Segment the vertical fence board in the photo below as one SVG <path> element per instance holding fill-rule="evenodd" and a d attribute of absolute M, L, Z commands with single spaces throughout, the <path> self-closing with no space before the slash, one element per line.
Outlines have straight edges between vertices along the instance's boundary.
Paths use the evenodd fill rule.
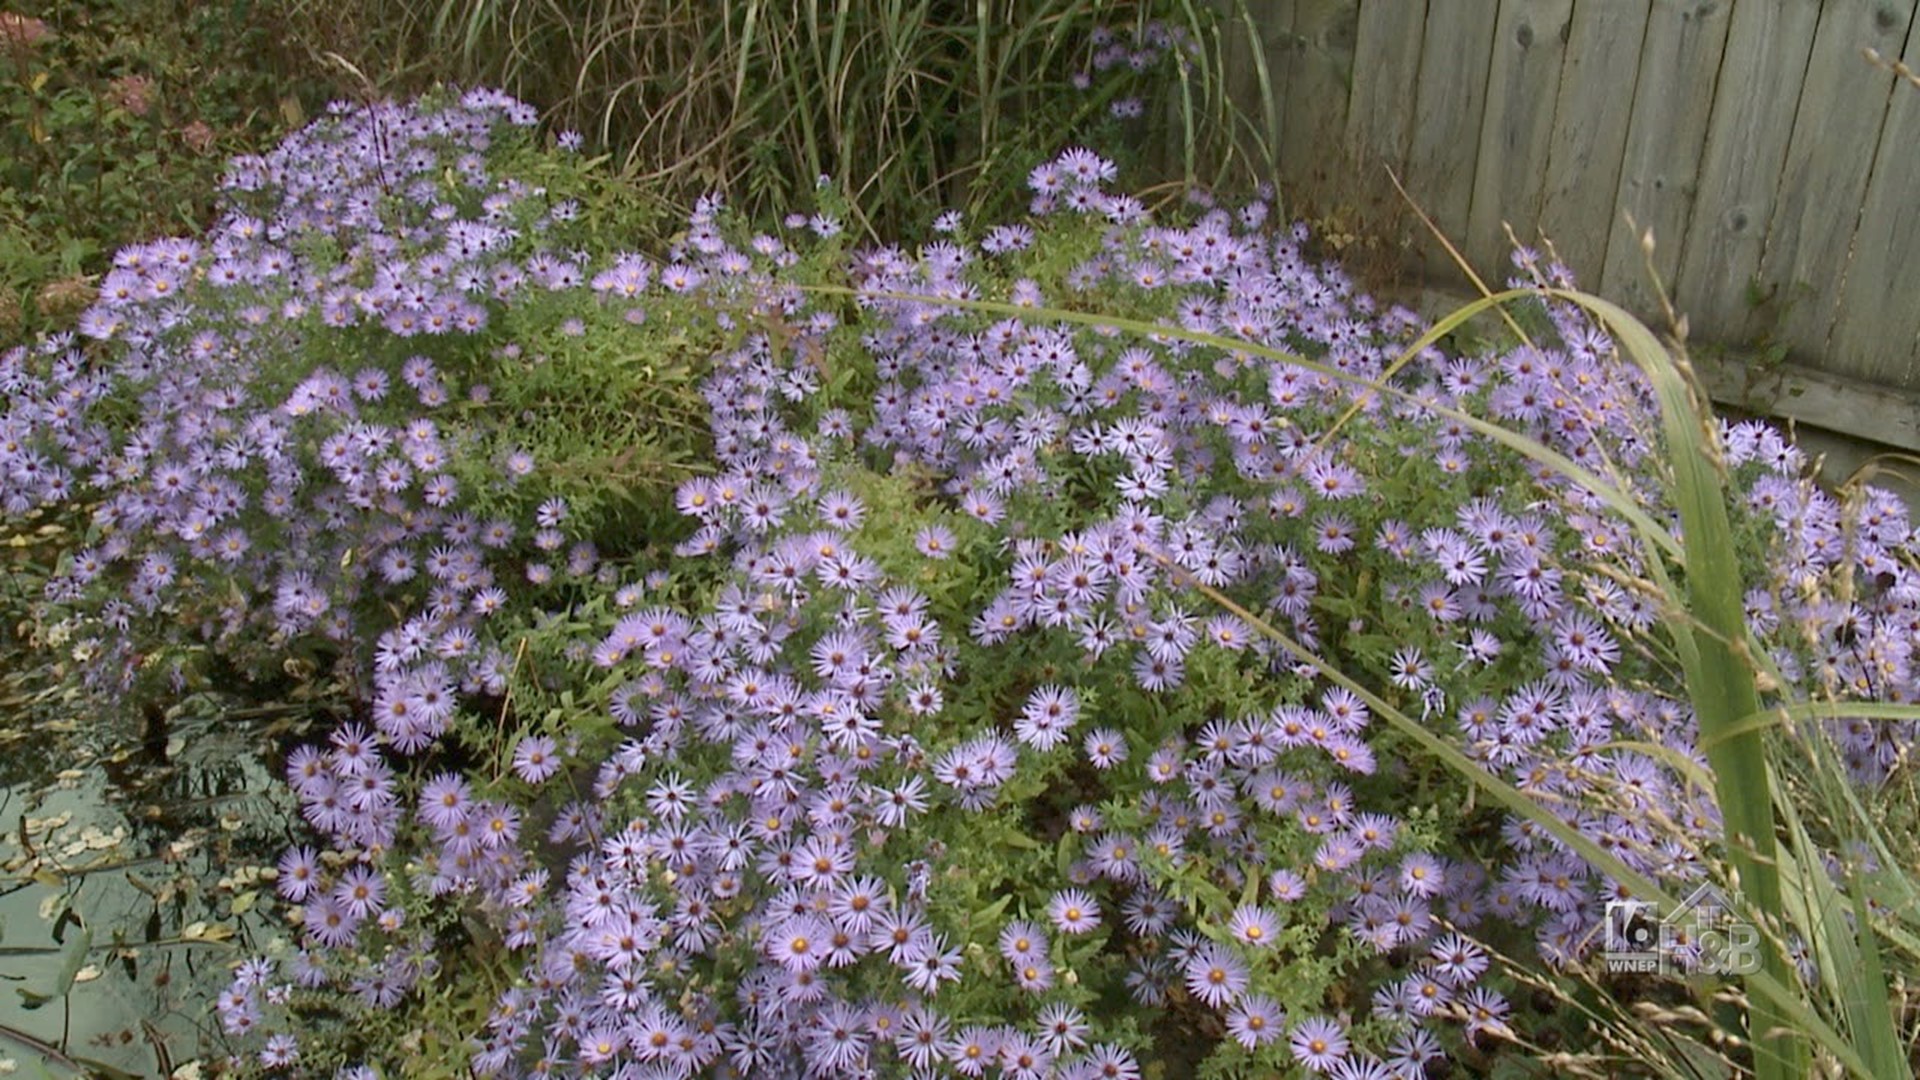
<path fill-rule="evenodd" d="M 1203 62 L 1216 67 L 1225 84 L 1227 101 L 1245 113 L 1246 123 L 1236 129 L 1229 147 L 1241 170 L 1238 178 L 1250 185 L 1275 180 L 1268 166 L 1277 166 L 1282 83 L 1276 82 L 1265 55 L 1265 43 L 1273 31 L 1262 23 L 1261 0 L 1216 0 L 1214 9 L 1221 21 L 1214 37 L 1201 45 L 1208 53 Z M 1184 148 L 1169 141 L 1163 151 L 1170 160 L 1178 160 Z M 1182 103 L 1177 99 L 1169 104 L 1176 119 Z M 1262 68 L 1267 68 L 1268 79 L 1263 82 Z M 1176 122 L 1172 130 L 1184 130 Z"/>
<path fill-rule="evenodd" d="M 1920 254 L 1920 151 L 1920 87 L 1894 85 L 1844 282 L 1825 369 L 1902 390 L 1915 388 L 1914 341 L 1920 337 L 1920 289 L 1915 289 L 1914 261 Z M 1920 64 L 1920 25 L 1910 26 L 1904 59 L 1909 66 Z"/>
<path fill-rule="evenodd" d="M 1507 273 L 1509 245 L 1505 227 L 1509 223 L 1522 242 L 1530 242 L 1536 232 L 1554 122 L 1555 100 L 1561 77 L 1573 0 L 1501 0 L 1493 41 L 1484 118 L 1481 126 L 1467 232 L 1462 237 L 1464 251 L 1478 270 L 1491 281 L 1503 280 Z"/>
<path fill-rule="evenodd" d="M 1819 356 L 1826 348 L 1836 312 L 1839 290 L 1892 88 L 1892 76 L 1865 63 L 1859 50 L 1872 46 L 1886 56 L 1900 53 L 1914 11 L 1891 0 L 1826 0 L 1820 17 L 1760 268 L 1761 288 L 1773 298 L 1772 311 L 1755 314 L 1755 324 L 1777 319 L 1779 332 L 1794 348 Z"/>
<path fill-rule="evenodd" d="M 1582 0 L 1574 7 L 1566 56 L 1557 95 L 1539 226 L 1580 283 L 1590 286 L 1599 285 L 1616 208 L 1614 198 L 1631 115 L 1631 104 L 1648 20 L 1649 0 Z"/>
<path fill-rule="evenodd" d="M 1498 274 L 1506 267 L 1503 220 L 1530 244 L 1543 232 L 1579 281 L 1645 315 L 1657 315 L 1638 233 L 1654 232 L 1655 267 L 1697 338 L 1740 346 L 1767 332 L 1813 377 L 1854 388 L 1844 415 L 1878 426 L 1920 404 L 1920 294 L 1905 263 L 1920 247 L 1920 92 L 1862 60 L 1863 47 L 1920 65 L 1920 0 L 1212 0 L 1255 7 L 1263 17 L 1289 175 L 1319 181 L 1320 192 L 1364 204 L 1366 187 L 1397 166 L 1413 197 L 1482 269 Z M 1449 257 L 1423 237 L 1382 251 L 1401 269 L 1441 286 L 1457 274 Z M 1878 412 L 1863 405 L 1881 391 L 1894 396 Z M 1910 441 L 1897 422 L 1884 433 Z"/>
<path fill-rule="evenodd" d="M 1821 6 L 1819 0 L 1779 0 L 1735 5 L 1703 163 L 1697 200 L 1673 287 L 1677 305 L 1695 327 L 1743 335 L 1753 306 L 1748 293 L 1758 274 L 1804 80 Z"/>
<path fill-rule="evenodd" d="M 1297 162 L 1286 152 L 1291 96 L 1290 80 L 1294 72 L 1297 50 L 1293 47 L 1292 32 L 1296 0 L 1246 0 L 1250 14 L 1259 27 L 1261 40 L 1255 46 L 1263 48 L 1272 86 L 1277 123 L 1273 149 L 1282 186 L 1291 188 L 1296 179 Z"/>
<path fill-rule="evenodd" d="M 1639 236 L 1651 228 L 1657 244 L 1653 262 L 1663 281 L 1671 281 L 1682 253 L 1729 23 L 1727 7 L 1718 0 L 1655 0 L 1651 9 L 1640 62 L 1633 107 L 1600 286 L 1631 309 L 1650 314 L 1657 308 Z M 1624 214 L 1631 214 L 1635 226 L 1626 225 Z"/>
<path fill-rule="evenodd" d="M 1376 169 L 1383 165 L 1404 173 L 1412 129 L 1415 99 L 1427 11 L 1427 0 L 1366 0 L 1358 5 L 1355 52 L 1346 136 L 1350 155 L 1365 168 Z"/>
<path fill-rule="evenodd" d="M 1282 156 L 1291 57 L 1285 45 L 1292 26 L 1294 0 L 1225 0 L 1226 7 L 1234 14 L 1237 32 L 1225 37 L 1230 48 L 1225 58 L 1230 76 L 1239 88 L 1235 98 L 1244 105 L 1257 101 L 1259 108 L 1253 111 L 1267 129 L 1262 132 L 1281 181 L 1285 181 L 1289 164 Z M 1266 68 L 1269 83 L 1263 89 L 1253 56 L 1257 49 Z M 1270 95 L 1264 100 L 1258 100 L 1263 93 Z"/>
<path fill-rule="evenodd" d="M 1492 52 L 1492 20 L 1486 18 L 1485 4 L 1450 1 L 1428 5 L 1407 170 L 1408 190 L 1449 236 L 1462 236 L 1468 221 L 1485 98 L 1488 62 Z M 1427 272 L 1453 276 L 1451 262 L 1431 244 L 1423 241 Z"/>
<path fill-rule="evenodd" d="M 1281 158 L 1303 201 L 1312 204 L 1340 177 L 1345 162 L 1336 151 L 1347 122 L 1349 74 L 1353 66 L 1359 0 L 1293 0 L 1292 23 L 1287 37 L 1289 77 L 1284 113 Z"/>

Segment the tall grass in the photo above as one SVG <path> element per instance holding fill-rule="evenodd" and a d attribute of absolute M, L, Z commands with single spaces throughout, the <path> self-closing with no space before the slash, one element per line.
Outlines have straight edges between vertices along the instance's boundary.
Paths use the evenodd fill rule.
<path fill-rule="evenodd" d="M 984 220 L 1024 206 L 1026 169 L 1100 129 L 1135 148 L 1180 147 L 1175 167 L 1180 179 L 1208 181 L 1229 166 L 1242 176 L 1272 173 L 1247 164 L 1266 152 L 1225 92 L 1219 27 L 1210 5 L 1159 0 L 344 0 L 363 32 L 353 43 L 315 42 L 358 70 L 382 72 L 395 90 L 440 80 L 496 85 L 548 107 L 553 123 L 580 130 L 632 178 L 682 203 L 716 189 L 753 217 L 811 209 L 816 179 L 824 174 L 848 185 L 858 228 L 889 239 L 925 225 L 933 206 L 953 206 Z M 1128 42 L 1157 18 L 1187 43 L 1182 64 L 1163 59 L 1150 74 L 1181 107 L 1115 126 L 1108 107 L 1140 80 L 1122 63 L 1082 91 L 1072 79 L 1091 70 L 1096 30 L 1106 27 Z"/>

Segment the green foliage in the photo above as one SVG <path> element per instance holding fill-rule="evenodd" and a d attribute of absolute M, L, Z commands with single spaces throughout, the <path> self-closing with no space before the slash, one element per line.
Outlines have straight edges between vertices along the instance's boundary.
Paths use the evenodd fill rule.
<path fill-rule="evenodd" d="M 197 229 L 207 219 L 227 153 L 266 139 L 334 91 L 284 48 L 286 33 L 276 5 L 248 0 L 113 0 L 89 3 L 59 0 L 29 6 L 26 15 L 0 10 L 0 333 L 41 328 L 69 318 L 91 299 L 89 285 L 121 243 Z"/>

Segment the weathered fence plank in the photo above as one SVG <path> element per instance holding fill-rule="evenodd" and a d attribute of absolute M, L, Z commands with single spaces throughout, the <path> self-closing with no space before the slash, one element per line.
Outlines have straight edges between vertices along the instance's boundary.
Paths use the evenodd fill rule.
<path fill-rule="evenodd" d="M 1522 242 L 1530 242 L 1537 227 L 1555 117 L 1555 106 L 1574 0 L 1501 0 L 1493 41 L 1484 117 L 1481 128 L 1467 231 L 1464 235 L 1464 248 L 1472 263 L 1499 277 L 1510 247 L 1504 226 L 1509 223 Z"/>
<path fill-rule="evenodd" d="M 1920 413 L 1920 292 L 1906 263 L 1920 248 L 1920 92 L 1862 60 L 1863 47 L 1920 65 L 1920 0 L 1211 0 L 1259 7 L 1267 17 L 1289 177 L 1311 204 L 1333 211 L 1336 231 L 1344 209 L 1392 222 L 1391 196 L 1376 183 L 1395 166 L 1413 197 L 1488 278 L 1508 275 L 1504 221 L 1529 245 L 1544 235 L 1580 282 L 1655 320 L 1661 315 L 1647 275 L 1640 234 L 1653 232 L 1655 269 L 1699 342 L 1749 348 L 1762 333 L 1785 345 L 1801 377 L 1777 412 L 1913 446 Z M 1384 231 L 1385 274 L 1445 287 L 1459 281 L 1452 260 L 1420 230 L 1392 223 Z"/>
<path fill-rule="evenodd" d="M 1631 308 L 1647 313 L 1657 308 L 1639 236 L 1651 228 L 1657 244 L 1653 264 L 1663 280 L 1670 282 L 1681 257 L 1729 22 L 1727 6 L 1719 0 L 1655 0 L 1649 14 L 1605 261 L 1599 287 Z"/>
<path fill-rule="evenodd" d="M 1912 345 L 1920 335 L 1920 289 L 1915 286 L 1916 259 L 1920 257 L 1920 153 L 1920 88 L 1895 84 L 1879 141 L 1875 162 L 1865 197 L 1828 351 L 1827 369 L 1907 391 L 1916 388 L 1916 369 Z M 1920 64 L 1920 18 L 1909 29 L 1904 59 L 1909 66 Z"/>
<path fill-rule="evenodd" d="M 1348 79 L 1353 62 L 1358 18 L 1358 0 L 1293 0 L 1291 24 L 1285 37 L 1289 73 L 1280 158 L 1284 175 L 1290 176 L 1310 200 L 1327 189 L 1341 173 L 1345 162 L 1336 151 L 1346 126 L 1349 94 Z"/>
<path fill-rule="evenodd" d="M 1429 4 L 1414 113 L 1414 126 L 1407 166 L 1410 193 L 1451 237 L 1462 235 L 1469 217 L 1486 90 L 1488 64 L 1492 53 L 1493 20 L 1486 18 L 1486 4 L 1449 1 Z M 1422 237 L 1420 250 L 1425 254 L 1428 272 L 1453 274 L 1450 262 Z"/>
<path fill-rule="evenodd" d="M 1262 48 L 1276 101 L 1276 124 L 1273 135 L 1277 140 L 1272 147 L 1282 175 L 1286 175 L 1289 164 L 1283 152 L 1291 94 L 1289 83 L 1293 70 L 1294 53 L 1291 38 L 1296 0 L 1243 0 L 1250 17 L 1259 29 L 1259 40 L 1253 47 Z"/>
<path fill-rule="evenodd" d="M 1232 149 L 1250 182 L 1281 181 L 1282 177 L 1268 172 L 1269 165 L 1277 169 L 1286 92 L 1286 70 L 1274 68 L 1277 58 L 1278 18 L 1291 24 L 1291 9 L 1277 16 L 1274 9 L 1282 2 L 1291 4 L 1292 0 L 1215 0 L 1223 24 L 1217 38 L 1205 44 L 1212 52 L 1205 62 L 1218 65 L 1225 80 L 1230 99 L 1248 112 L 1250 127 L 1235 133 Z M 1173 158 L 1177 160 L 1181 148 L 1172 148 Z"/>
<path fill-rule="evenodd" d="M 1412 130 L 1427 10 L 1427 0 L 1374 1 L 1357 4 L 1355 60 L 1348 106 L 1347 143 L 1350 155 L 1362 168 L 1375 169 L 1385 166 L 1404 173 Z"/>
<path fill-rule="evenodd" d="M 1757 277 L 1801 93 L 1821 6 L 1820 0 L 1777 0 L 1735 4 L 1703 160 L 1696 203 L 1674 284 L 1676 303 L 1696 327 L 1744 329 L 1754 306 L 1748 293 Z"/>
<path fill-rule="evenodd" d="M 1760 268 L 1760 286 L 1773 302 L 1750 320 L 1750 330 L 1765 329 L 1768 321 L 1777 320 L 1779 334 L 1794 347 L 1817 357 L 1825 352 L 1837 310 L 1839 291 L 1890 98 L 1892 76 L 1865 63 L 1859 50 L 1871 46 L 1888 56 L 1901 52 L 1913 14 L 1912 6 L 1885 0 L 1826 0 L 1821 12 Z"/>
<path fill-rule="evenodd" d="M 1761 364 L 1730 356 L 1696 357 L 1702 384 L 1715 401 L 1848 435 L 1866 438 L 1911 452 L 1920 452 L 1920 411 L 1914 408 L 1910 398 L 1888 392 L 1884 387 L 1843 377 L 1799 364 Z"/>
<path fill-rule="evenodd" d="M 1651 0 L 1583 0 L 1575 6 L 1558 90 L 1539 223 L 1564 263 L 1573 269 L 1579 283 L 1596 285 L 1600 282 L 1611 226 L 1617 211 L 1614 199 L 1632 111 L 1631 107 Z"/>

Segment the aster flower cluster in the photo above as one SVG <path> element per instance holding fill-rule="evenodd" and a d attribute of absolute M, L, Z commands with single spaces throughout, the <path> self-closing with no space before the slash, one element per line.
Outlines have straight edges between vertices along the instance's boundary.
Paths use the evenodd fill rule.
<path fill-rule="evenodd" d="M 0 494 L 10 512 L 95 497 L 102 536 L 55 581 L 57 601 L 100 603 L 101 642 L 127 671 L 155 625 L 183 628 L 231 653 L 332 641 L 364 714 L 285 764 L 315 837 L 281 860 L 277 891 L 300 915 L 290 956 L 243 965 L 217 1011 L 266 1072 L 309 1070 L 332 1048 L 298 1026 L 313 999 L 389 1013 L 459 972 L 460 941 L 494 945 L 510 973 L 469 1049 L 480 1075 L 1140 1077 L 1165 1036 L 1210 1039 L 1220 1063 L 1346 1077 L 1418 1077 L 1466 1040 L 1486 1047 L 1530 1020 L 1506 995 L 1496 951 L 1574 969 L 1598 947 L 1604 902 L 1625 892 L 1531 824 L 1466 804 L 1456 779 L 1422 763 L 1353 695 L 1194 591 L 1217 589 L 1441 731 L 1640 871 L 1671 881 L 1697 879 L 1718 827 L 1710 797 L 1640 742 L 1698 761 L 1694 724 L 1666 657 L 1637 539 L 1593 496 L 1476 435 L 1468 415 L 1520 430 L 1618 484 L 1666 521 L 1646 385 L 1574 308 L 1543 303 L 1540 341 L 1479 358 L 1416 351 L 1414 315 L 1377 306 L 1254 201 L 1162 223 L 1113 185 L 1114 164 L 1080 148 L 1032 171 L 1032 221 L 972 231 L 955 219 L 926 247 L 843 252 L 833 214 L 796 215 L 782 232 L 744 235 L 709 198 L 666 259 L 558 245 L 576 210 L 499 166 L 525 105 L 479 91 L 448 105 L 351 107 L 267 157 L 237 161 L 228 186 L 265 210 L 227 219 L 211 240 L 130 248 L 80 333 L 0 357 Z M 1905 508 L 1883 494 L 1846 507 L 1803 482 L 1797 452 L 1767 428 L 1726 429 L 1757 552 L 1749 614 L 1807 693 L 1907 700 L 1919 599 Z M 579 501 L 554 494 L 562 468 L 512 446 L 570 341 L 599 365 L 700 347 L 707 466 L 670 493 L 684 524 L 671 576 L 651 572 Z M 1860 780 L 1884 778 L 1913 734 L 1908 726 L 1835 730 Z M 1052 304 L 1157 324 L 1150 336 L 1011 314 Z M 272 364 L 298 341 L 342 342 L 366 367 Z M 1521 278 L 1562 276 L 1523 251 Z M 490 421 L 496 395 L 523 411 Z"/>
<path fill-rule="evenodd" d="M 87 627 L 90 670 L 99 685 L 121 688 L 171 646 L 197 646 L 274 670 L 289 651 L 345 659 L 338 671 L 352 687 L 423 658 L 438 665 L 411 672 L 407 696 L 426 706 L 405 719 L 383 702 L 382 736 L 413 750 L 443 731 L 453 689 L 498 686 L 503 658 L 483 647 L 482 623 L 506 606 L 511 590 L 594 577 L 599 562 L 593 544 L 564 535 L 565 490 L 532 476 L 535 457 L 513 441 L 522 419 L 508 412 L 529 365 L 522 342 L 489 331 L 497 317 L 512 324 L 546 301 L 592 306 L 572 236 L 577 201 L 495 169 L 512 153 L 524 153 L 533 110 L 502 94 L 478 91 L 417 106 L 344 104 L 267 155 L 235 159 L 224 182 L 234 205 L 205 238 L 164 240 L 122 249 L 78 331 L 0 353 L 0 503 L 12 514 L 72 504 L 88 507 L 95 542 L 72 553 L 48 585 L 48 601 Z M 600 276 L 596 289 L 629 288 L 639 268 L 622 265 Z"/>

